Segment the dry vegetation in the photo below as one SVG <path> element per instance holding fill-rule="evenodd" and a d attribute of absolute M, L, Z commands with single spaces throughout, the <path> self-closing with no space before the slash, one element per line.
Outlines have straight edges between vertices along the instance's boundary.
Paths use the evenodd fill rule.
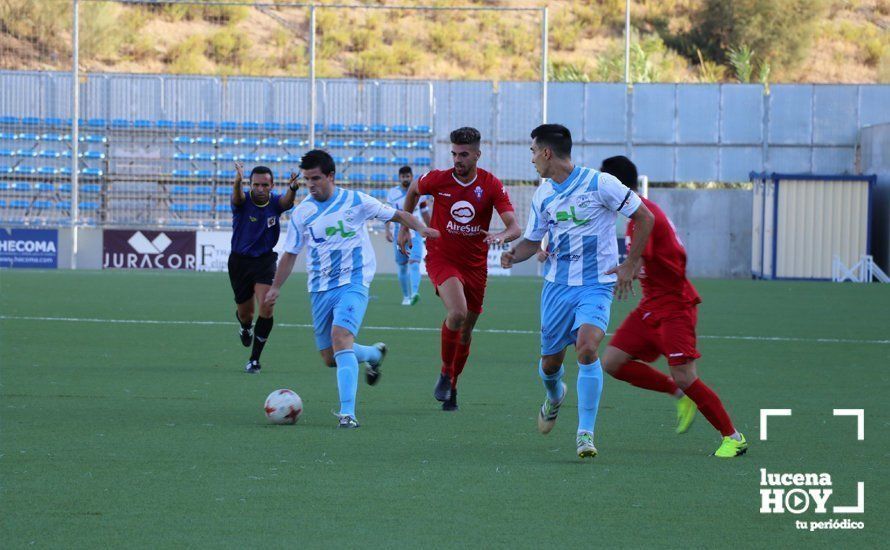
<path fill-rule="evenodd" d="M 785 81 L 790 82 L 890 82 L 890 0 L 633 0 L 632 77 L 637 82 Z M 307 76 L 309 10 L 290 7 L 260 8 L 245 6 L 173 5 L 81 2 L 81 66 L 86 71 L 167 72 L 199 74 Z M 531 80 L 539 76 L 540 30 L 538 13 L 318 9 L 318 76 L 327 77 Z M 623 42 L 624 0 L 566 1 L 550 1 L 550 46 L 553 80 L 616 81 L 623 79 Z M 70 69 L 71 4 L 69 0 L 0 0 L 0 69 Z M 545 1 L 476 0 L 427 0 L 427 5 L 541 6 Z M 405 4 L 404 0 L 380 0 L 366 4 Z"/>

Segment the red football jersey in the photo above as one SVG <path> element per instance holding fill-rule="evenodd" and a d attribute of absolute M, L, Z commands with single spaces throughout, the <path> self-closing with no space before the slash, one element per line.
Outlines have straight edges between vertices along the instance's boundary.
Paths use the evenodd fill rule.
<path fill-rule="evenodd" d="M 460 183 L 450 170 L 434 170 L 422 176 L 418 182 L 418 190 L 421 195 L 431 195 L 434 199 L 430 226 L 442 233 L 439 239 L 427 239 L 426 244 L 429 256 L 453 260 L 460 265 L 476 268 L 487 266 L 488 245 L 484 241 L 483 231 L 488 231 L 494 208 L 500 213 L 509 212 L 514 210 L 504 186 L 493 174 L 478 168 L 476 178 L 469 184 Z"/>
<path fill-rule="evenodd" d="M 643 294 L 639 307 L 648 310 L 671 309 L 682 308 L 700 303 L 701 299 L 696 290 L 686 277 L 686 251 L 671 221 L 656 203 L 641 197 L 643 202 L 653 214 L 655 219 L 654 225 L 642 255 L 643 261 L 640 277 Z M 631 220 L 627 226 L 626 243 L 629 250 L 635 223 Z"/>

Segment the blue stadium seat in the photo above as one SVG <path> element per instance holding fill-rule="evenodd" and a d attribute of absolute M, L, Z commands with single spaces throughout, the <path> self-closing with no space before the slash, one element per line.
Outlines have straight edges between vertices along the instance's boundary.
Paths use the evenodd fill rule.
<path fill-rule="evenodd" d="M 202 169 L 200 170 L 196 170 L 194 174 L 196 177 L 205 178 L 212 178 L 214 174 L 212 170 Z"/>
<path fill-rule="evenodd" d="M 8 149 L 0 149 L 0 156 L 11 157 L 17 156 L 16 155 L 16 151 Z"/>
<path fill-rule="evenodd" d="M 349 182 L 363 182 L 368 180 L 368 178 L 365 174 L 361 173 L 350 173 L 347 178 Z"/>
<path fill-rule="evenodd" d="M 11 166 L 5 165 L 0 165 L 0 173 L 13 173 L 13 169 Z"/>
<path fill-rule="evenodd" d="M 12 125 L 19 124 L 20 120 L 18 117 L 11 116 L 5 115 L 7 116 L 0 116 L 0 124 L 8 125 Z"/>
<path fill-rule="evenodd" d="M 16 153 L 18 157 L 27 158 L 34 158 L 38 156 L 38 151 L 31 149 L 19 149 Z"/>
<path fill-rule="evenodd" d="M 253 162 L 254 163 L 259 162 L 259 157 L 258 155 L 246 154 L 242 154 L 237 157 L 240 161 L 249 163 Z"/>
<path fill-rule="evenodd" d="M 324 124 L 320 123 L 316 123 L 315 125 L 315 129 L 316 133 L 324 131 Z"/>
<path fill-rule="evenodd" d="M 281 162 L 281 157 L 274 155 L 264 154 L 259 157 L 259 161 L 265 163 L 277 163 Z"/>
<path fill-rule="evenodd" d="M 190 177 L 192 173 L 188 170 L 178 169 L 172 171 L 172 176 L 177 177 Z"/>
<path fill-rule="evenodd" d="M 414 160 L 414 165 L 417 166 L 430 166 L 431 164 L 431 158 L 429 157 L 416 157 Z"/>
<path fill-rule="evenodd" d="M 70 193 L 72 189 L 72 187 L 70 183 L 63 183 L 59 185 L 59 191 L 65 193 Z"/>
<path fill-rule="evenodd" d="M 59 168 L 59 174 L 62 175 L 66 175 L 70 176 L 72 172 L 70 166 L 66 166 Z"/>
<path fill-rule="evenodd" d="M 212 212 L 212 207 L 208 204 L 199 203 L 191 206 L 191 211 L 197 213 L 207 213 Z"/>
<path fill-rule="evenodd" d="M 79 141 L 84 141 L 90 143 L 106 143 L 107 141 L 106 137 L 101 135 L 96 135 L 90 134 L 92 135 L 81 136 Z"/>
<path fill-rule="evenodd" d="M 89 194 L 97 194 L 101 192 L 101 184 L 83 184 L 79 186 L 82 193 Z"/>
<path fill-rule="evenodd" d="M 16 133 L 12 133 L 0 132 L 0 140 L 7 141 L 16 140 L 18 139 L 18 135 Z"/>
<path fill-rule="evenodd" d="M 220 153 L 217 157 L 218 160 L 228 162 L 234 162 L 239 157 L 235 153 L 225 152 L 224 153 Z"/>
<path fill-rule="evenodd" d="M 176 153 L 173 155 L 173 159 L 179 161 L 191 161 L 194 157 L 190 154 L 186 153 Z"/>
<path fill-rule="evenodd" d="M 32 209 L 42 210 L 47 209 L 51 209 L 53 202 L 46 200 L 36 200 L 32 205 Z"/>
<path fill-rule="evenodd" d="M 117 129 L 123 129 L 130 128 L 132 124 L 129 120 L 123 119 L 113 119 L 111 122 L 111 127 Z"/>
<path fill-rule="evenodd" d="M 317 139 L 315 143 L 315 148 L 318 149 L 323 149 L 327 147 L 327 143 L 325 141 Z M 308 139 L 307 141 L 307 146 L 308 144 Z"/>
<path fill-rule="evenodd" d="M 35 185 L 36 191 L 44 193 L 48 192 L 52 192 L 55 190 L 55 186 L 51 183 L 47 182 L 40 182 Z"/>
<path fill-rule="evenodd" d="M 210 196 L 213 192 L 212 187 L 208 186 L 196 186 L 191 189 L 191 193 L 195 195 L 204 196 Z"/>
<path fill-rule="evenodd" d="M 234 146 L 239 144 L 241 140 L 227 136 L 224 136 L 218 139 L 218 144 L 224 146 Z"/>
<path fill-rule="evenodd" d="M 38 117 L 24 117 L 20 120 L 23 125 L 32 126 L 36 126 L 40 124 L 40 118 Z"/>
<path fill-rule="evenodd" d="M 370 158 L 370 163 L 376 165 L 384 165 L 388 164 L 389 159 L 386 157 L 379 156 L 375 156 Z"/>
<path fill-rule="evenodd" d="M 344 164 L 347 162 L 347 158 L 340 156 L 333 156 L 333 159 L 335 163 L 335 165 L 339 165 Z"/>
<path fill-rule="evenodd" d="M 368 163 L 368 159 L 362 156 L 352 156 L 354 157 L 349 157 L 348 161 L 350 164 L 357 165 L 361 165 L 366 164 Z"/>
<path fill-rule="evenodd" d="M 410 161 L 409 161 L 408 157 L 404 157 L 398 156 L 400 157 L 393 157 L 390 161 L 391 164 L 396 165 L 408 165 Z"/>
<path fill-rule="evenodd" d="M 397 173 L 395 174 L 393 174 L 391 180 L 394 182 L 400 182 L 399 177 Z"/>
<path fill-rule="evenodd" d="M 337 148 L 344 148 L 347 146 L 347 142 L 345 140 L 339 139 L 333 139 L 328 141 L 328 147 L 332 149 Z"/>
<path fill-rule="evenodd" d="M 386 149 L 390 148 L 390 144 L 388 141 L 382 140 L 372 140 L 368 145 L 369 147 L 374 148 L 381 148 Z"/>
<path fill-rule="evenodd" d="M 26 166 L 20 165 L 15 167 L 14 171 L 16 174 L 29 175 L 36 173 L 36 168 L 30 166 Z"/>
<path fill-rule="evenodd" d="M 179 144 L 190 144 L 194 143 L 194 139 L 188 136 L 178 136 L 174 137 L 173 142 Z"/>
<path fill-rule="evenodd" d="M 409 149 L 412 147 L 412 143 L 408 141 L 402 140 L 398 140 L 393 142 L 392 141 L 391 147 L 397 149 Z"/>
<path fill-rule="evenodd" d="M 5 208 L 6 206 L 6 201 L 2 199 L 0 199 L 0 208 Z"/>
<path fill-rule="evenodd" d="M 60 142 L 64 140 L 70 140 L 70 136 L 64 136 L 64 138 L 61 134 L 51 133 L 45 133 L 40 136 L 42 141 L 55 141 Z"/>
<path fill-rule="evenodd" d="M 244 138 L 240 140 L 240 145 L 250 147 L 259 147 L 261 144 L 261 140 L 254 138 Z"/>
<path fill-rule="evenodd" d="M 277 147 L 281 145 L 281 141 L 276 138 L 272 138 L 269 137 L 262 139 L 261 143 L 263 146 L 272 147 Z"/>
<path fill-rule="evenodd" d="M 106 123 L 106 119 L 102 118 L 91 118 L 86 121 L 86 126 L 93 128 L 103 128 L 107 125 Z"/>
<path fill-rule="evenodd" d="M 381 201 L 383 201 L 386 199 L 387 191 L 388 190 L 382 189 L 372 189 L 370 195 L 373 197 Z"/>
<path fill-rule="evenodd" d="M 374 173 L 376 174 L 372 174 L 370 180 L 373 182 L 387 182 L 389 179 L 387 175 L 388 174 Z"/>
<path fill-rule="evenodd" d="M 42 166 L 38 168 L 37 172 L 42 175 L 55 175 L 59 173 L 59 171 L 57 168 L 50 166 Z"/>
<path fill-rule="evenodd" d="M 355 133 L 365 133 L 370 131 L 370 127 L 364 124 L 351 124 L 349 127 L 349 131 Z"/>
<path fill-rule="evenodd" d="M 251 121 L 241 123 L 241 129 L 247 131 L 256 131 L 260 129 L 260 124 L 257 122 Z"/>
<path fill-rule="evenodd" d="M 22 133 L 18 134 L 17 139 L 21 140 L 34 141 L 39 141 L 40 137 L 38 134 L 34 133 Z"/>
<path fill-rule="evenodd" d="M 337 123 L 333 123 L 328 125 L 328 131 L 331 132 L 338 133 L 342 133 L 346 131 L 346 126 L 345 124 Z"/>
<path fill-rule="evenodd" d="M 184 213 L 189 211 L 189 205 L 185 204 L 179 204 L 175 203 L 170 205 L 169 210 L 174 213 Z"/>
<path fill-rule="evenodd" d="M 215 130 L 217 126 L 216 122 L 214 121 L 209 120 L 205 120 L 198 123 L 198 128 L 199 128 L 203 130 Z"/>
<path fill-rule="evenodd" d="M 350 140 L 347 144 L 348 147 L 355 148 L 366 148 L 368 145 L 366 141 L 362 140 Z"/>
<path fill-rule="evenodd" d="M 236 171 L 234 170 L 218 170 L 217 172 L 217 176 L 221 178 L 229 179 L 233 179 L 236 175 Z"/>
<path fill-rule="evenodd" d="M 237 130 L 238 128 L 238 123 L 234 121 L 224 121 L 219 123 L 219 128 L 222 130 Z"/>
<path fill-rule="evenodd" d="M 231 210 L 231 206 L 228 204 L 217 204 L 215 208 L 215 211 L 219 213 L 228 212 L 232 211 Z"/>
<path fill-rule="evenodd" d="M 198 125 L 194 121 L 184 120 L 180 120 L 176 122 L 176 128 L 181 130 L 186 129 L 193 129 Z"/>
<path fill-rule="evenodd" d="M 31 192 L 32 188 L 31 184 L 26 182 L 15 182 L 10 185 L 10 191 L 21 192 Z"/>
<path fill-rule="evenodd" d="M 95 211 L 99 209 L 99 204 L 95 202 L 83 202 L 79 204 L 79 210 L 84 211 Z"/>
<path fill-rule="evenodd" d="M 301 155 L 288 154 L 281 158 L 281 162 L 290 163 L 299 163 L 301 160 Z"/>
<path fill-rule="evenodd" d="M 285 130 L 291 132 L 302 132 L 307 130 L 306 125 L 299 123 L 295 122 L 285 123 Z"/>
<path fill-rule="evenodd" d="M 170 129 L 174 127 L 174 121 L 162 119 L 155 122 L 155 126 L 159 129 Z"/>
<path fill-rule="evenodd" d="M 11 200 L 9 203 L 9 207 L 15 209 L 25 209 L 30 206 L 30 202 L 26 200 Z"/>
<path fill-rule="evenodd" d="M 60 210 L 70 210 L 71 208 L 71 202 L 66 200 L 67 201 L 60 201 L 56 203 L 56 208 Z"/>
<path fill-rule="evenodd" d="M 274 122 L 265 122 L 263 125 L 264 130 L 273 132 L 281 130 L 282 126 L 280 123 Z"/>
<path fill-rule="evenodd" d="M 4 182 L 0 182 L 0 191 L 5 191 L 9 190 L 11 183 L 12 182 L 8 182 L 2 181 Z"/>
<path fill-rule="evenodd" d="M 221 196 L 226 196 L 230 195 L 232 191 L 232 187 L 227 185 L 226 186 L 220 185 L 221 186 L 217 186 L 215 190 L 215 194 Z"/>
<path fill-rule="evenodd" d="M 302 147 L 306 145 L 306 141 L 298 138 L 288 138 L 282 141 L 282 145 L 287 146 Z"/>
<path fill-rule="evenodd" d="M 410 127 L 407 125 L 395 125 L 391 127 L 391 132 L 394 133 L 400 133 L 398 134 L 406 133 L 410 132 Z"/>
<path fill-rule="evenodd" d="M 105 158 L 104 152 L 98 151 L 89 150 L 84 152 L 80 155 L 81 157 L 87 159 L 100 160 Z"/>
<path fill-rule="evenodd" d="M 57 117 L 44 118 L 44 124 L 51 127 L 71 127 L 71 120 Z"/>
<path fill-rule="evenodd" d="M 387 125 L 379 124 L 373 124 L 370 128 L 371 132 L 378 133 L 387 133 L 389 132 L 389 128 Z"/>
<path fill-rule="evenodd" d="M 71 159 L 72 157 L 72 151 L 68 150 L 63 150 L 60 155 L 62 158 Z"/>
<path fill-rule="evenodd" d="M 139 128 L 144 129 L 153 127 L 151 121 L 142 119 L 139 119 L 134 121 L 134 128 Z"/>
<path fill-rule="evenodd" d="M 426 125 L 415 125 L 412 129 L 414 133 L 419 133 L 430 134 L 432 133 L 432 129 L 430 126 Z"/>
<path fill-rule="evenodd" d="M 204 136 L 200 136 L 194 140 L 195 143 L 203 145 L 215 145 L 216 143 L 216 139 L 212 137 Z"/>
<path fill-rule="evenodd" d="M 216 157 L 211 153 L 203 152 L 199 152 L 194 155 L 194 160 L 199 161 L 210 162 L 214 161 Z"/>
<path fill-rule="evenodd" d="M 414 141 L 412 144 L 412 148 L 417 149 L 432 149 L 432 144 L 428 141 Z"/>

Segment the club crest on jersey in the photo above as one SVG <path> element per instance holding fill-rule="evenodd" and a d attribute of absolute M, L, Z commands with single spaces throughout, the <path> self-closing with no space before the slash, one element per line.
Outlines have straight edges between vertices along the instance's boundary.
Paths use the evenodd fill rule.
<path fill-rule="evenodd" d="M 483 194 L 483 190 L 480 186 L 476 186 L 474 190 L 475 195 L 477 201 L 481 200 Z"/>
<path fill-rule="evenodd" d="M 348 223 L 352 223 L 354 219 L 355 215 L 355 208 L 350 208 L 346 210 L 345 210 L 343 214 L 344 218 Z"/>
<path fill-rule="evenodd" d="M 269 217 L 271 218 L 267 218 L 267 227 L 270 228 L 275 226 L 277 222 L 277 218 L 275 217 Z"/>

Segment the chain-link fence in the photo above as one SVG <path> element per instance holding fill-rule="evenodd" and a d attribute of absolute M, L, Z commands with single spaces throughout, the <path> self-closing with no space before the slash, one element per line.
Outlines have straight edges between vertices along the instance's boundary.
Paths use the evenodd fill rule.
<path fill-rule="evenodd" d="M 0 220 L 5 223 L 61 225 L 73 222 L 111 226 L 178 226 L 219 227 L 231 223 L 229 200 L 236 162 L 270 167 L 279 181 L 296 169 L 301 155 L 312 146 L 328 150 L 336 159 L 339 181 L 383 199 L 402 165 L 412 166 L 418 175 L 433 167 L 448 167 L 447 134 L 452 128 L 436 128 L 433 82 L 421 80 L 374 80 L 401 65 L 451 64 L 484 78 L 486 66 L 498 60 L 473 49 L 472 36 L 486 27 L 514 30 L 503 36 L 529 52 L 529 67 L 516 67 L 521 76 L 533 76 L 542 52 L 535 38 L 540 33 L 541 9 L 485 8 L 466 9 L 363 7 L 328 4 L 315 6 L 285 3 L 84 1 L 60 0 L 6 0 L 0 6 L 0 18 L 9 32 L 0 43 L 0 68 L 4 69 L 0 111 Z M 498 127 L 488 104 L 463 108 L 459 124 L 485 127 L 483 148 L 492 146 Z M 79 57 L 77 116 L 73 115 L 72 56 Z M 543 115 L 543 91 L 528 108 Z M 75 4 L 80 21 L 77 40 L 72 25 Z M 523 147 L 515 162 L 528 163 Z M 496 163 L 513 164 L 504 152 Z"/>

